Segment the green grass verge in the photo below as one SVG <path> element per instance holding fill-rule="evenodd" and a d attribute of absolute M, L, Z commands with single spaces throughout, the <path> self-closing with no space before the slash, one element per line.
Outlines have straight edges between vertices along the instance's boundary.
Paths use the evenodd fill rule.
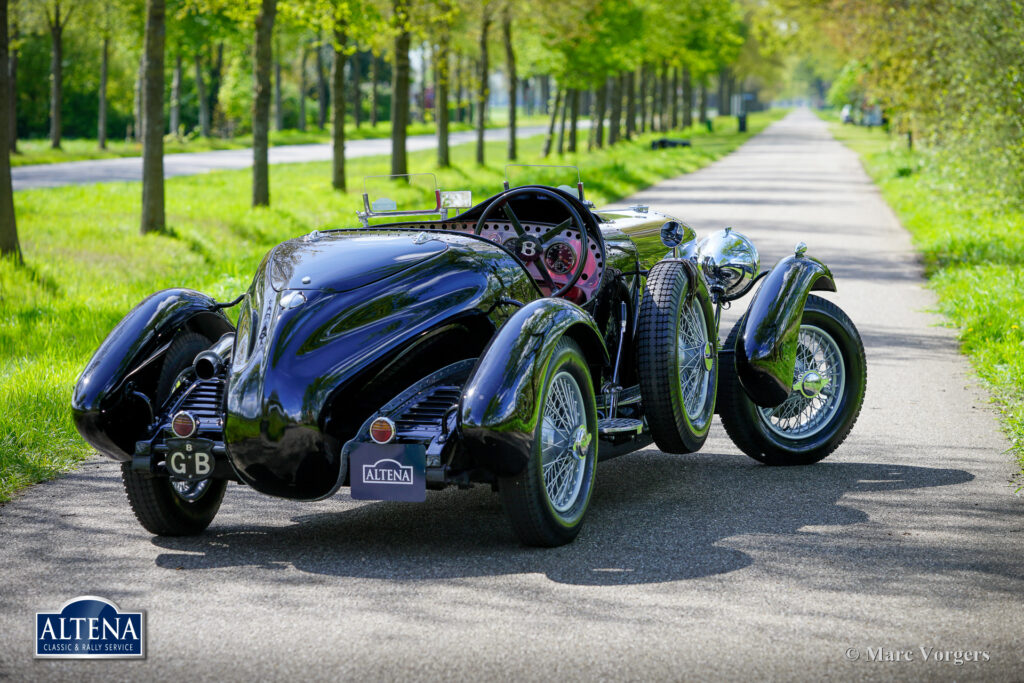
<path fill-rule="evenodd" d="M 865 167 L 899 217 L 922 255 L 930 284 L 938 296 L 940 310 L 958 328 L 962 347 L 996 399 L 1005 429 L 1021 466 L 1024 470 L 1024 209 L 1018 201 L 962 190 L 962 186 L 950 180 L 952 174 L 928 154 L 908 151 L 904 138 L 891 137 L 883 131 L 832 123 L 830 129 L 834 136 L 860 155 Z"/>
<path fill-rule="evenodd" d="M 80 139 L 64 138 L 60 150 L 51 149 L 48 139 L 18 140 L 19 152 L 10 156 L 12 166 L 20 166 L 127 157 L 137 157 L 141 155 L 141 143 L 118 140 L 108 140 L 107 150 L 99 150 L 95 139 Z M 171 154 L 247 148 L 252 146 L 251 134 L 229 138 L 208 138 L 196 137 L 178 140 L 170 136 L 165 138 L 165 154 Z M 330 127 L 321 132 L 314 126 L 303 132 L 296 130 L 270 131 L 270 146 L 327 143 L 331 141 Z M 391 133 L 390 123 L 385 121 L 372 128 L 367 122 L 357 128 L 351 123 L 346 126 L 346 139 L 351 140 L 389 138 Z M 413 123 L 407 129 L 408 136 L 434 134 L 436 129 L 433 123 Z M 519 119 L 518 126 L 542 125 L 547 117 L 532 116 Z M 451 132 L 469 131 L 474 128 L 469 124 L 452 123 L 450 127 Z M 495 116 L 488 127 L 493 129 L 507 125 L 507 118 Z"/>
<path fill-rule="evenodd" d="M 330 189 L 330 163 L 276 165 L 271 168 L 271 208 L 250 209 L 251 171 L 227 171 L 166 181 L 168 235 L 139 235 L 140 184 L 118 183 L 21 191 L 15 197 L 26 267 L 0 260 L 0 501 L 8 500 L 16 490 L 69 469 L 91 453 L 71 423 L 69 404 L 75 378 L 104 337 L 131 307 L 155 290 L 186 285 L 227 301 L 245 290 L 261 257 L 275 244 L 317 228 L 354 226 L 362 175 L 387 174 L 390 161 L 383 156 L 353 159 L 347 168 L 353 191 L 341 194 Z M 526 139 L 519 145 L 522 163 L 579 164 L 589 197 L 602 206 L 665 178 L 695 170 L 728 153 L 785 112 L 768 112 L 750 116 L 748 134 L 737 134 L 734 118 L 718 120 L 715 134 L 694 130 L 680 133 L 692 137 L 693 148 L 651 151 L 651 134 L 598 151 L 540 159 L 541 137 Z M 488 143 L 486 167 L 474 164 L 472 144 L 452 148 L 453 169 L 435 170 L 433 150 L 410 154 L 410 170 L 436 172 L 441 188 L 472 190 L 477 201 L 502 189 L 505 142 Z M 401 206 L 414 198 L 397 196 Z"/>

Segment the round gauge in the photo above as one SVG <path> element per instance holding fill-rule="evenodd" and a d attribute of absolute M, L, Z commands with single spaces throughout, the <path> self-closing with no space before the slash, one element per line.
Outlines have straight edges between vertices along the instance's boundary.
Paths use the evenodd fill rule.
<path fill-rule="evenodd" d="M 563 243 L 555 243 L 548 248 L 545 253 L 545 263 L 547 267 L 552 273 L 561 274 L 567 274 L 571 273 L 576 264 L 577 257 L 575 252 L 569 244 Z"/>

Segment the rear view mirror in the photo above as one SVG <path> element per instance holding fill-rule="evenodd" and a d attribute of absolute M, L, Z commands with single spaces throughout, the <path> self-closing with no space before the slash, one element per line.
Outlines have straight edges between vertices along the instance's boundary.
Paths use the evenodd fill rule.
<path fill-rule="evenodd" d="M 441 208 L 450 209 L 465 209 L 472 207 L 472 195 L 471 191 L 443 191 L 441 194 Z"/>

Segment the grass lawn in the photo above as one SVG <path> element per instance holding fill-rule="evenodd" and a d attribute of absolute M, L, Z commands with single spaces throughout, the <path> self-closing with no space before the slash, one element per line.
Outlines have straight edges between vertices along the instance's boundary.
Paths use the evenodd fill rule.
<path fill-rule="evenodd" d="M 364 157 L 348 163 L 350 193 L 333 192 L 329 162 L 272 166 L 271 171 L 271 208 L 250 209 L 251 171 L 227 171 L 166 181 L 168 235 L 139 235 L 141 192 L 139 183 L 116 183 L 21 191 L 15 195 L 19 231 L 27 265 L 17 269 L 8 261 L 0 261 L 0 501 L 8 500 L 16 490 L 70 469 L 92 451 L 77 435 L 70 418 L 70 395 L 76 377 L 100 342 L 133 305 L 160 288 L 185 286 L 204 291 L 221 300 L 232 299 L 246 289 L 261 258 L 275 244 L 317 228 L 357 226 L 354 212 L 360 205 L 361 176 L 388 173 L 387 157 Z M 548 157 L 547 163 L 579 164 L 588 194 L 598 205 L 621 198 L 662 179 L 693 171 L 724 155 L 785 113 L 777 111 L 751 115 L 748 134 L 737 134 L 735 119 L 718 119 L 713 135 L 697 129 L 680 133 L 693 138 L 693 148 L 651 151 L 649 134 L 598 152 Z M 410 154 L 411 171 L 435 171 L 442 189 L 471 189 L 477 201 L 502 189 L 505 142 L 493 142 L 487 148 L 488 165 L 481 167 L 473 162 L 474 145 L 453 147 L 453 169 L 436 171 L 434 150 Z M 520 161 L 540 164 L 541 137 L 521 140 Z"/>
<path fill-rule="evenodd" d="M 10 156 L 12 166 L 59 163 L 74 161 L 141 156 L 141 143 L 110 139 L 106 150 L 98 150 L 96 139 L 74 139 L 64 138 L 60 150 L 52 150 L 48 139 L 18 140 L 19 152 Z M 248 148 L 252 146 L 251 134 L 232 138 L 200 138 L 177 140 L 170 136 L 165 138 L 165 154 Z M 312 125 L 304 133 L 297 130 L 270 131 L 270 146 L 327 143 L 331 141 L 330 126 L 321 131 Z M 352 122 L 346 126 L 346 140 L 389 138 L 391 133 L 390 121 L 382 121 L 374 128 L 365 122 L 357 129 Z M 436 130 L 433 123 L 412 123 L 407 130 L 408 136 L 434 134 Z M 546 117 L 540 116 L 522 117 L 518 119 L 518 126 L 540 125 L 546 122 Z M 507 116 L 495 115 L 487 127 L 494 128 L 507 126 Z M 470 124 L 453 123 L 449 124 L 451 132 L 474 130 Z"/>
<path fill-rule="evenodd" d="M 867 170 L 912 236 L 923 257 L 931 287 L 937 292 L 941 312 L 958 327 L 962 347 L 996 399 L 1006 432 L 1012 443 L 1014 452 L 1024 469 L 1024 207 L 1015 203 L 961 190 L 931 164 L 927 155 L 907 151 L 904 138 L 891 137 L 882 131 L 833 123 L 830 127 L 834 136 L 859 154 Z"/>

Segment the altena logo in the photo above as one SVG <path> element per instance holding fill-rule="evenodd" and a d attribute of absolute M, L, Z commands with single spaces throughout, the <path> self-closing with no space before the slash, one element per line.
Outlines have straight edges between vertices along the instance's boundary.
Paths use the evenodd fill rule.
<path fill-rule="evenodd" d="M 40 612 L 36 614 L 36 658 L 47 658 L 89 659 L 94 658 L 145 658 L 145 625 L 144 612 L 123 612 L 111 601 L 96 596 L 82 596 L 68 601 L 56 612 Z"/>
<path fill-rule="evenodd" d="M 394 459 L 384 458 L 370 465 L 363 465 L 363 481 L 367 483 L 409 485 L 413 485 L 413 467 L 402 465 Z"/>

